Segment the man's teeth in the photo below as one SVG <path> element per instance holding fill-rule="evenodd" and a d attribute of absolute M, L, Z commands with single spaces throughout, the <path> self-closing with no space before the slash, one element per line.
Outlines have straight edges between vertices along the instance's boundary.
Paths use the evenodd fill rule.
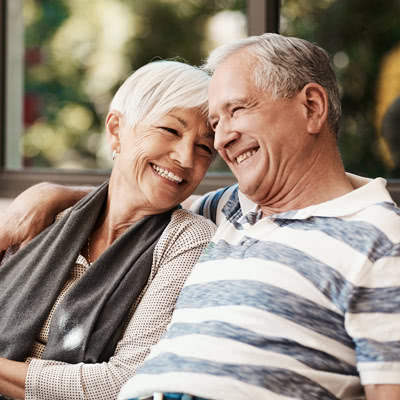
<path fill-rule="evenodd" d="M 252 151 L 248 151 L 238 156 L 236 159 L 237 164 L 239 164 L 248 158 L 254 155 L 257 151 L 258 150 L 250 150 Z"/>
<path fill-rule="evenodd" d="M 152 166 L 155 171 L 161 176 L 173 182 L 180 183 L 183 181 L 183 178 L 182 178 L 163 168 L 153 164 Z"/>

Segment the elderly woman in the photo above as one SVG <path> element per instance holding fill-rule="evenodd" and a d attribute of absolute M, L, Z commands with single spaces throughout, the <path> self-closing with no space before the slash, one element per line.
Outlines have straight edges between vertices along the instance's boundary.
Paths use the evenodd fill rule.
<path fill-rule="evenodd" d="M 192 193 L 200 182 L 213 158 L 213 139 L 206 122 L 208 76 L 197 68 L 173 61 L 159 61 L 144 66 L 129 77 L 116 93 L 106 119 L 106 133 L 114 161 L 110 180 L 84 198 L 72 208 L 62 213 L 53 224 L 10 258 L 7 252 L 0 271 L 0 393 L 15 398 L 40 399 L 116 399 L 120 386 L 132 375 L 167 327 L 179 292 L 192 267 L 214 233 L 213 224 L 177 206 Z"/>

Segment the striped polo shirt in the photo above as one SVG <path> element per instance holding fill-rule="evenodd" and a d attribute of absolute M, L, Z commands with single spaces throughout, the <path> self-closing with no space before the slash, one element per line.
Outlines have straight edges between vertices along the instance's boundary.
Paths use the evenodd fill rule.
<path fill-rule="evenodd" d="M 241 196 L 236 186 L 209 194 L 198 203 L 198 209 L 206 216 L 213 217 L 219 226 L 214 238 L 202 255 L 180 294 L 170 326 L 163 338 L 153 349 L 148 359 L 122 390 L 120 399 L 143 396 L 156 392 L 181 392 L 217 400 L 282 399 L 364 399 L 362 384 L 400 384 L 400 211 L 395 205 L 385 187 L 386 182 L 380 178 L 371 181 L 350 175 L 351 182 L 357 189 L 341 197 L 302 209 L 263 217 L 260 209 Z"/>

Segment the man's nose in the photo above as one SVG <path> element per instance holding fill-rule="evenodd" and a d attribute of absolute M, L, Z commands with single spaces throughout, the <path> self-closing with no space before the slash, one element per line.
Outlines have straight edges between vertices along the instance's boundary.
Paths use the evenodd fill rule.
<path fill-rule="evenodd" d="M 222 151 L 228 148 L 230 144 L 234 142 L 235 140 L 239 138 L 240 134 L 231 127 L 229 123 L 221 119 L 218 123 L 217 127 L 215 129 L 215 134 L 214 145 L 217 151 Z"/>

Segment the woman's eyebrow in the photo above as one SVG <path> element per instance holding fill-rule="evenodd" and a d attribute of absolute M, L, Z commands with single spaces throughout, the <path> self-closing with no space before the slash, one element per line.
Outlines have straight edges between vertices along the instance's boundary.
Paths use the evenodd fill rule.
<path fill-rule="evenodd" d="M 172 118 L 176 119 L 185 129 L 188 125 L 187 121 L 178 116 L 177 116 L 173 114 L 169 114 L 169 116 L 174 117 Z"/>
<path fill-rule="evenodd" d="M 213 141 L 214 141 L 215 137 L 215 133 L 211 130 L 208 130 L 203 134 L 200 136 L 206 139 L 209 139 Z"/>

